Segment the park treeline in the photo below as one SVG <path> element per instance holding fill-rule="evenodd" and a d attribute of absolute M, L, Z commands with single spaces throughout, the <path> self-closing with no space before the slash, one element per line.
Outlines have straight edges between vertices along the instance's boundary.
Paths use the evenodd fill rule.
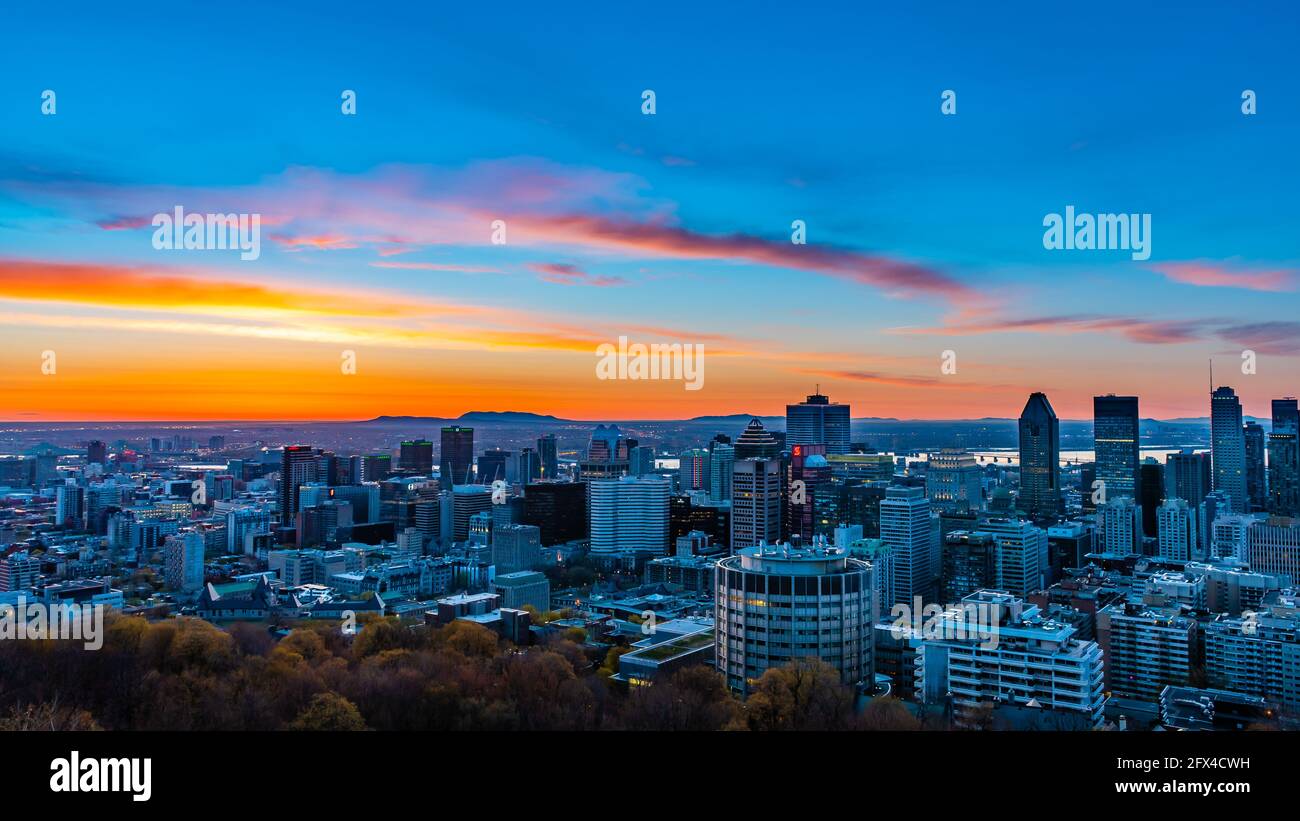
<path fill-rule="evenodd" d="M 858 710 L 852 689 L 840 683 L 835 671 L 817 661 L 767 671 L 744 702 L 727 690 L 719 674 L 708 666 L 687 667 L 655 685 L 627 688 L 609 679 L 626 647 L 596 648 L 579 643 L 582 637 L 566 633 L 534 647 L 516 647 L 480 625 L 460 621 L 438 628 L 374 617 L 353 636 L 343 635 L 337 623 L 302 623 L 280 639 L 264 624 L 236 623 L 224 629 L 197 618 L 157 621 L 118 615 L 105 620 L 103 647 L 88 651 L 80 641 L 34 640 L 0 642 L 0 730 L 80 729 L 190 731 L 317 730 L 443 731 L 496 730 L 547 731 L 618 730 L 784 730 L 913 729 L 917 722 L 899 702 L 881 698 Z"/>

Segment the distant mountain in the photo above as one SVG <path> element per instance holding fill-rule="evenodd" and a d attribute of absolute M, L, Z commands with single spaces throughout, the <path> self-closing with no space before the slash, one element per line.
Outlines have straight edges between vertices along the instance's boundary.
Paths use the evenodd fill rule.
<path fill-rule="evenodd" d="M 528 422 L 563 423 L 569 421 L 550 415 L 544 415 L 526 412 L 506 412 L 474 411 L 465 413 L 456 418 L 412 416 L 380 416 L 363 423 L 382 423 L 427 424 L 456 422 L 505 423 Z"/>
<path fill-rule="evenodd" d="M 738 414 L 720 415 L 710 415 L 693 417 L 683 421 L 692 422 L 739 422 L 746 423 L 751 419 L 757 418 L 761 420 L 766 420 L 777 419 L 784 420 L 785 416 L 766 416 L 759 414 L 737 413 Z"/>
<path fill-rule="evenodd" d="M 476 411 L 462 414 L 456 421 L 499 422 L 565 422 L 570 421 L 551 415 L 544 415 L 528 412 L 515 412 L 511 411 L 505 412 Z"/>

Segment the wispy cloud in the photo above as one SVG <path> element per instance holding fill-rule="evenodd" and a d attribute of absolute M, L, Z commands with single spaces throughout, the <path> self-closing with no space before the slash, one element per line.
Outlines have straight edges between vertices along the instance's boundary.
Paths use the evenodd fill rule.
<path fill-rule="evenodd" d="M 371 245 L 381 256 L 436 245 L 487 246 L 494 219 L 508 222 L 510 246 L 565 247 L 574 251 L 652 259 L 739 261 L 829 276 L 876 288 L 891 296 L 934 298 L 968 306 L 987 303 L 989 298 L 935 266 L 891 255 L 817 244 L 795 245 L 777 229 L 755 233 L 708 234 L 680 224 L 674 203 L 646 195 L 647 183 L 636 176 L 520 158 L 472 164 L 460 170 L 423 166 L 384 166 L 363 174 L 345 174 L 313 168 L 294 168 L 251 186 L 203 190 L 170 186 L 126 186 L 74 181 L 36 185 L 26 180 L 0 181 L 0 189 L 38 204 L 62 209 L 89 222 L 119 229 L 145 227 L 144 216 L 184 203 L 189 210 L 260 213 L 264 225 L 281 228 L 271 238 L 286 250 L 340 250 Z M 566 274 L 551 271 L 552 281 L 564 281 Z M 612 278 L 598 284 L 620 284 Z"/>
<path fill-rule="evenodd" d="M 1208 287 L 1219 287 L 1271 292 L 1294 291 L 1298 280 L 1296 270 L 1281 268 L 1251 268 L 1209 261 L 1192 261 L 1194 262 L 1165 263 L 1151 268 L 1176 283 Z"/>
<path fill-rule="evenodd" d="M 529 266 L 540 274 L 542 280 L 547 282 L 564 285 L 582 285 L 600 287 L 608 287 L 625 285 L 629 282 L 622 277 L 614 276 L 596 276 L 572 264 L 556 263 L 534 263 Z"/>

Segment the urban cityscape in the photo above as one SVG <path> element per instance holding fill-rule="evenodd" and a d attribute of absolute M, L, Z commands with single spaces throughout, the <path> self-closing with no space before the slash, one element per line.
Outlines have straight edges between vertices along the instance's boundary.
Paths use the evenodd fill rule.
<path fill-rule="evenodd" d="M 1300 722 L 1300 270 L 1293 192 L 1300 187 L 1297 10 L 1282 3 L 1095 3 L 1063 13 L 1034 3 L 595 4 L 298 3 L 95 7 L 75 0 L 64 8 L 11 3 L 0 76 L 0 722 L 22 749 L 6 779 L 63 810 L 121 800 L 179 809 L 268 788 L 276 808 L 373 811 L 411 788 L 508 814 L 507 798 L 533 802 L 528 811 L 582 812 L 539 792 L 589 772 L 581 797 L 616 795 L 680 774 L 862 768 L 923 799 L 1083 794 L 1286 794 L 1290 747 Z M 336 771 L 320 804 L 284 787 L 315 782 Z"/>
<path fill-rule="evenodd" d="M 1300 419 L 1295 398 L 1273 398 L 1271 419 L 1246 418 L 1234 388 L 1220 385 L 1208 397 L 1208 419 L 1169 435 L 1141 417 L 1139 396 L 1095 396 L 1091 458 L 1062 458 L 1062 425 L 1046 393 L 1032 393 L 1014 422 L 1016 449 L 895 448 L 898 432 L 851 417 L 852 407 L 817 391 L 787 405 L 784 417 L 591 425 L 519 412 L 466 414 L 460 422 L 411 419 L 336 424 L 319 430 L 330 446 L 277 432 L 172 424 L 141 437 L 87 438 L 86 426 L 4 430 L 7 440 L 56 437 L 0 457 L 0 602 L 12 614 L 96 607 L 108 611 L 99 636 L 87 620 L 59 664 L 23 642 L 3 643 L 8 722 L 88 724 L 114 729 L 250 729 L 269 726 L 339 729 L 769 729 L 1294 729 L 1300 716 Z M 290 692 L 266 692 L 256 710 L 243 703 L 264 664 L 295 682 Z M 132 699 L 87 685 L 124 662 Z M 407 690 L 369 680 L 380 669 L 436 687 Z M 790 702 L 801 676 L 814 689 L 813 703 Z M 374 442 L 373 448 L 339 448 L 341 441 Z M 691 710 L 671 707 L 686 692 Z"/>

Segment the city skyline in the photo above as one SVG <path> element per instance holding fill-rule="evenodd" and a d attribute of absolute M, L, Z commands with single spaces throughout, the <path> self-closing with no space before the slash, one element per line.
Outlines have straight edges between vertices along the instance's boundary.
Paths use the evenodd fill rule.
<path fill-rule="evenodd" d="M 1045 391 L 1062 419 L 1089 419 L 1093 395 L 1141 395 L 1144 419 L 1207 416 L 1206 361 L 1242 398 L 1244 414 L 1268 419 L 1271 399 L 1298 394 L 1300 259 L 1287 211 L 1300 174 L 1291 159 L 1300 117 L 1286 25 L 1260 28 L 1244 17 L 1123 7 L 1124 19 L 1164 34 L 1139 48 L 1102 13 L 1056 32 L 1050 43 L 1030 36 L 1033 5 L 999 10 L 834 10 L 837 25 L 763 6 L 744 17 L 689 6 L 702 31 L 725 27 L 737 43 L 678 30 L 672 13 L 510 11 L 512 26 L 500 26 L 488 10 L 409 10 L 410 25 L 350 28 L 295 14 L 292 41 L 260 28 L 242 45 L 162 38 L 148 13 L 132 9 L 93 24 L 72 14 L 53 41 L 20 40 L 2 56 L 6 134 L 0 177 L 0 416 L 9 421 L 326 421 L 508 409 L 576 419 L 678 419 L 740 412 L 774 416 L 814 385 L 864 418 L 941 419 L 1013 418 L 1029 393 Z M 679 382 L 596 379 L 596 349 L 620 338 L 704 346 L 708 380 L 690 392 Z M 1149 259 L 1118 251 L 1051 251 L 1044 247 L 1044 217 L 1071 210 L 1150 215 Z M 259 215 L 261 252 L 155 249 L 152 218 L 175 211 Z M 169 23 L 202 28 L 200 12 L 178 8 Z M 17 10 L 15 28 L 41 26 L 39 13 Z M 1258 114 L 1242 114 L 1243 89 L 1258 95 Z M 1258 357 L 1254 373 L 1237 373 L 1245 350 Z M 190 67 L 186 73 L 155 72 L 159 60 Z M 355 115 L 340 111 L 343 92 L 355 91 Z M 643 114 L 643 90 L 655 91 L 656 113 Z M 43 114 L 44 90 L 57 93 L 57 111 Z M 956 91 L 955 115 L 941 111 L 945 91 Z M 805 225 L 807 245 L 791 243 L 794 222 Z M 508 226 L 508 241 L 492 244 L 497 219 Z M 42 372 L 44 352 L 57 354 L 57 371 Z M 215 77 L 229 94 L 193 87 Z M 743 43 L 771 41 L 762 59 Z"/>

